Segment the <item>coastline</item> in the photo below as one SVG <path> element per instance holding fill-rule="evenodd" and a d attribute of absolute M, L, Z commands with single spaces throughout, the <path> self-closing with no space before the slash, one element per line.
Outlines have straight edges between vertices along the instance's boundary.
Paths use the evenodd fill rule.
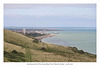
<path fill-rule="evenodd" d="M 68 47 L 72 50 L 76 52 L 76 51 L 79 52 L 90 54 L 95 55 L 97 55 L 89 52 L 87 52 L 85 51 L 77 48 L 77 47 L 68 46 L 64 46 L 64 47 Z M 36 37 L 35 38 L 39 40 L 40 40 L 44 38 L 56 36 L 56 35 L 51 34 L 49 35 L 42 36 Z M 51 43 L 44 42 L 44 43 L 48 44 L 52 44 Z M 60 46 L 62 45 L 53 44 L 51 45 L 55 45 Z"/>
<path fill-rule="evenodd" d="M 62 32 L 58 32 L 60 33 L 56 35 L 58 36 L 52 37 L 43 38 L 41 41 L 44 42 L 57 45 L 65 46 L 76 47 L 80 50 L 84 50 L 86 52 L 93 54 L 97 54 L 96 51 L 95 37 L 95 31 L 73 31 L 75 32 L 71 31 L 60 31 Z M 91 39 L 88 38 L 91 37 Z M 68 35 L 65 35 L 66 34 Z M 92 35 L 89 35 L 90 34 Z M 81 37 L 78 37 L 79 36 Z M 85 41 L 82 41 L 83 40 Z"/>
<path fill-rule="evenodd" d="M 85 52 L 82 50 L 80 50 L 75 47 L 68 47 L 59 45 L 44 43 L 46 42 L 40 42 L 36 43 L 32 41 L 35 39 L 31 40 L 30 38 L 18 33 L 13 32 L 8 30 L 5 30 L 5 36 L 4 43 L 5 41 L 4 48 L 5 46 L 4 51 L 4 62 L 16 62 L 16 59 L 13 59 L 11 56 L 10 58 L 8 57 L 10 54 L 14 56 L 16 56 L 17 55 L 16 52 L 19 54 L 19 53 L 23 53 L 24 55 L 28 55 L 26 56 L 22 57 L 18 55 L 18 56 L 19 57 L 17 61 L 17 62 L 21 62 L 21 61 L 23 62 L 96 62 L 96 55 L 86 52 Z M 23 58 L 25 60 L 23 61 L 24 60 L 20 60 L 22 61 L 19 60 Z M 25 59 L 28 58 L 29 60 Z M 31 58 L 33 60 L 30 60 Z M 19 38 L 20 36 L 20 40 Z M 27 46 L 26 44 L 27 42 Z M 19 44 L 20 43 L 22 44 Z M 15 54 L 12 54 L 13 53 Z M 35 57 L 36 56 L 38 57 Z"/>
<path fill-rule="evenodd" d="M 57 35 L 51 34 L 49 35 L 42 36 L 36 37 L 35 38 L 39 40 L 40 40 L 44 38 L 55 36 Z"/>

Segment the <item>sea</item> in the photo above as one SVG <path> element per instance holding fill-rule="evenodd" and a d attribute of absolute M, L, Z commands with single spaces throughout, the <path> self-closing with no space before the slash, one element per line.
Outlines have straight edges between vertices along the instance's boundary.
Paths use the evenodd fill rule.
<path fill-rule="evenodd" d="M 46 42 L 47 43 L 60 45 L 65 46 L 76 47 L 80 50 L 84 50 L 84 51 L 89 53 L 96 54 L 96 28 L 54 28 L 60 31 L 48 31 L 48 33 L 52 34 L 56 34 L 56 36 L 44 38 L 43 37 L 42 42 Z"/>

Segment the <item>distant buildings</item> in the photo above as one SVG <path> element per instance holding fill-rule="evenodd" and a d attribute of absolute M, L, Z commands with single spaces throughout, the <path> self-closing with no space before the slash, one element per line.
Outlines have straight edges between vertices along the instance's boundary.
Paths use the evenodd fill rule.
<path fill-rule="evenodd" d="M 26 33 L 26 29 L 24 27 L 23 29 L 23 34 L 25 34 Z"/>
<path fill-rule="evenodd" d="M 54 34 L 58 34 L 58 32 L 54 32 Z"/>
<path fill-rule="evenodd" d="M 46 34 L 58 34 L 58 32 L 54 32 L 46 31 L 43 30 L 43 31 L 31 29 L 25 28 L 21 28 L 23 29 L 18 29 L 12 30 L 12 31 L 20 33 L 25 35 L 26 34 L 33 33 Z"/>

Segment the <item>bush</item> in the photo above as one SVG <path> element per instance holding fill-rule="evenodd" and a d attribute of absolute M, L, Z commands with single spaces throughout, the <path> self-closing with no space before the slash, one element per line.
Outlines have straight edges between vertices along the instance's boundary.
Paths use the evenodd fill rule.
<path fill-rule="evenodd" d="M 83 50 L 79 50 L 75 47 L 69 47 L 72 51 L 82 54 L 84 54 L 84 51 Z"/>
<path fill-rule="evenodd" d="M 19 53 L 15 50 L 14 50 L 10 53 L 15 54 Z"/>
<path fill-rule="evenodd" d="M 34 39 L 33 42 L 38 43 L 40 41 L 38 39 Z"/>
<path fill-rule="evenodd" d="M 84 54 L 84 51 L 83 50 L 79 50 L 78 53 L 83 54 Z"/>
<path fill-rule="evenodd" d="M 18 51 L 14 50 L 13 51 L 9 53 L 9 52 L 4 51 L 4 57 L 6 57 L 9 61 L 14 62 L 25 62 L 26 61 L 25 58 L 25 54 L 21 52 L 16 52 Z"/>
<path fill-rule="evenodd" d="M 47 34 L 34 33 L 26 33 L 26 36 L 34 38 L 34 37 L 43 36 Z"/>
<path fill-rule="evenodd" d="M 78 52 L 78 49 L 75 47 L 69 47 L 69 49 L 75 52 Z"/>
<path fill-rule="evenodd" d="M 46 50 L 46 48 L 44 47 L 42 47 L 41 50 Z"/>

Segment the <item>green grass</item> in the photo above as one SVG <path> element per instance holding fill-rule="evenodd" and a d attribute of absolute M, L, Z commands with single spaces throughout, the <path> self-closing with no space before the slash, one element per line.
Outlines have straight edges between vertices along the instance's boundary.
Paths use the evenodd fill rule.
<path fill-rule="evenodd" d="M 25 62 L 26 61 L 25 56 L 25 54 L 21 52 L 17 52 L 16 50 L 11 51 L 13 52 L 8 52 L 4 51 L 4 57 L 8 58 L 6 59 L 12 62 Z"/>
<path fill-rule="evenodd" d="M 24 47 L 26 47 L 26 45 L 29 47 L 33 45 L 34 45 L 32 41 L 33 40 L 25 36 L 11 31 L 4 29 L 4 41 L 8 42 L 9 43 L 10 43 Z"/>
<path fill-rule="evenodd" d="M 26 48 L 26 53 L 25 57 L 27 62 L 32 62 L 32 55 L 29 48 Z"/>

